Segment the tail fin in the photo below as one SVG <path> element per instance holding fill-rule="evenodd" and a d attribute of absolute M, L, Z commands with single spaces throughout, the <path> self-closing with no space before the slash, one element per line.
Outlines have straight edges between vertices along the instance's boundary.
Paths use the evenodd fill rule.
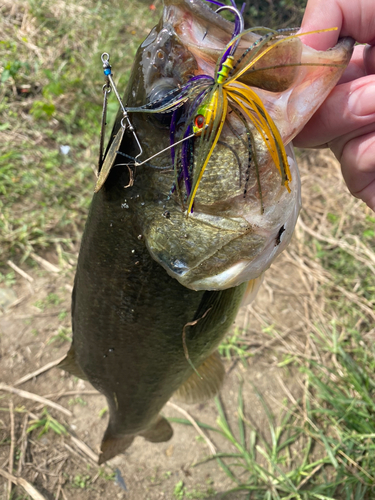
<path fill-rule="evenodd" d="M 167 420 L 159 414 L 157 421 L 147 430 L 139 434 L 147 440 L 151 442 L 156 443 L 167 441 L 171 438 L 173 434 L 173 430 L 171 426 Z"/>
<path fill-rule="evenodd" d="M 101 451 L 100 451 L 98 464 L 100 465 L 119 454 L 124 452 L 132 443 L 134 439 L 135 435 L 114 436 L 111 431 L 109 425 L 103 437 L 101 445 Z"/>
<path fill-rule="evenodd" d="M 119 454 L 124 452 L 132 443 L 136 435 L 132 434 L 121 436 L 117 436 L 113 434 L 110 425 L 107 428 L 102 441 L 101 450 L 99 457 L 99 465 L 100 465 Z M 163 417 L 159 415 L 157 420 L 150 428 L 145 431 L 138 434 L 150 442 L 157 443 L 167 441 L 173 436 L 173 429 L 167 420 Z"/>

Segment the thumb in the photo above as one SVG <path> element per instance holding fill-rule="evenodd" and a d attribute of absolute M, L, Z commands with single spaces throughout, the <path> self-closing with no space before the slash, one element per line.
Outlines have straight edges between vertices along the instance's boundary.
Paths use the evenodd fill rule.
<path fill-rule="evenodd" d="M 375 75 L 371 75 L 336 86 L 321 107 L 320 107 L 293 142 L 295 146 L 302 147 L 321 147 L 326 145 L 339 137 L 352 133 L 362 128 L 375 123 Z"/>

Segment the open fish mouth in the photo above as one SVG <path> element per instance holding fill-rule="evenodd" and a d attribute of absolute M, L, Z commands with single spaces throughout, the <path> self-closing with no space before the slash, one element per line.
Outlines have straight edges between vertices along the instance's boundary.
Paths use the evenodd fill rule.
<path fill-rule="evenodd" d="M 315 51 L 302 43 L 296 30 L 244 29 L 241 13 L 233 7 L 227 7 L 235 13 L 236 23 L 229 23 L 200 0 L 166 0 L 162 20 L 140 47 L 135 65 L 141 68 L 131 82 L 132 92 L 127 94 L 127 108 L 142 143 L 150 156 L 171 145 L 166 158 L 153 160 L 166 167 L 162 172 L 146 172 L 155 192 L 152 203 L 145 203 L 139 214 L 147 246 L 152 257 L 183 285 L 194 290 L 217 290 L 229 288 L 258 277 L 287 245 L 292 235 L 301 205 L 299 176 L 291 142 L 336 84 L 350 59 L 354 40 L 348 38 L 340 40 L 337 46 L 326 52 Z M 163 132 L 155 143 L 155 128 Z M 145 175 L 139 167 L 137 175 L 145 180 Z"/>

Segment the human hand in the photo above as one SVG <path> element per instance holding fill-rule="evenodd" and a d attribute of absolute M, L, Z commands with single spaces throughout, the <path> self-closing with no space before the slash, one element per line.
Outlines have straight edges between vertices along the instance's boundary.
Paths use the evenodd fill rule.
<path fill-rule="evenodd" d="M 301 29 L 304 32 L 333 27 L 338 27 L 337 31 L 306 36 L 302 38 L 305 43 L 319 50 L 325 50 L 335 45 L 339 37 L 350 36 L 360 43 L 367 43 L 368 45 L 356 46 L 350 63 L 339 83 L 294 141 L 294 145 L 301 147 L 330 147 L 341 164 L 343 176 L 351 193 L 362 200 L 375 212 L 375 4 L 374 0 L 357 0 L 354 4 L 353 0 L 309 0 L 307 6 Z"/>

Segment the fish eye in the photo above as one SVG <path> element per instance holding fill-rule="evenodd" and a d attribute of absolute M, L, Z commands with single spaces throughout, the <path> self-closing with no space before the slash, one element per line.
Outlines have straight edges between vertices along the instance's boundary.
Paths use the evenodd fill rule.
<path fill-rule="evenodd" d="M 163 82 L 154 86 L 150 92 L 147 99 L 148 103 L 152 103 L 158 106 L 165 104 L 173 97 L 173 90 L 175 90 L 177 86 L 170 82 Z"/>
<path fill-rule="evenodd" d="M 148 103 L 152 103 L 156 106 L 161 107 L 174 97 L 174 90 L 176 90 L 177 85 L 173 84 L 173 82 L 165 81 L 154 86 L 149 95 L 147 99 Z M 149 120 L 157 126 L 159 125 L 167 127 L 170 125 L 173 111 L 169 112 L 159 113 L 153 113 L 149 115 Z"/>

